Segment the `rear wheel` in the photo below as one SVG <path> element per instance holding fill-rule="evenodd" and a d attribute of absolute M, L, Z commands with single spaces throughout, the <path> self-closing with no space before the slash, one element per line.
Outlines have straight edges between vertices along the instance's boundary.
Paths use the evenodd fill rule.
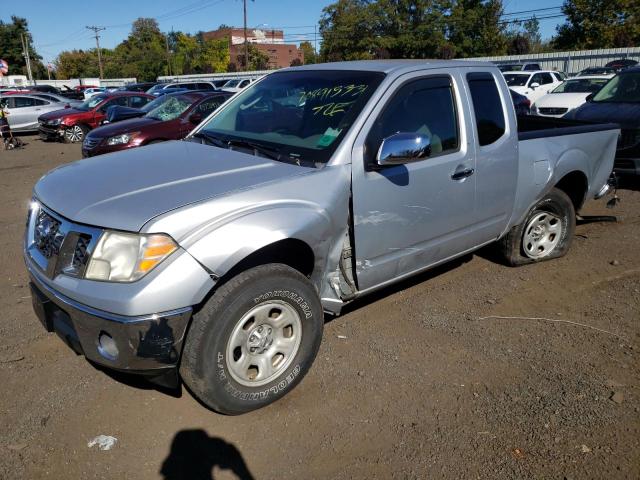
<path fill-rule="evenodd" d="M 322 308 L 316 291 L 307 278 L 296 270 L 282 264 L 268 264 L 242 272 L 221 286 L 194 317 L 185 342 L 180 372 L 184 382 L 199 400 L 216 411 L 227 414 L 241 414 L 267 405 L 282 397 L 296 386 L 308 371 L 317 353 L 321 339 L 324 320 Z"/>
<path fill-rule="evenodd" d="M 531 209 L 522 224 L 516 226 L 498 243 L 502 254 L 509 265 L 516 266 L 560 257 L 566 254 L 570 247 L 575 230 L 575 212 L 572 201 L 563 191 L 554 188 Z"/>
<path fill-rule="evenodd" d="M 83 141 L 86 134 L 89 130 L 89 128 L 83 125 L 74 125 L 74 126 L 66 128 L 64 132 L 64 139 L 66 143 L 78 143 Z"/>

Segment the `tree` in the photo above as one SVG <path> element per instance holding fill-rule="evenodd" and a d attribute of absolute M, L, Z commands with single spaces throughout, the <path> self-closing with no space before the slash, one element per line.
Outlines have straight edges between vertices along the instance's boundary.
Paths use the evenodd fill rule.
<path fill-rule="evenodd" d="M 320 22 L 320 30 L 323 40 L 320 57 L 327 61 L 352 60 L 374 58 L 450 58 L 501 54 L 505 52 L 507 43 L 504 25 L 500 20 L 503 11 L 502 0 L 340 0 L 324 8 Z"/>
<path fill-rule="evenodd" d="M 299 48 L 303 51 L 304 57 L 304 64 L 312 64 L 317 63 L 317 56 L 314 48 L 309 41 L 305 41 L 300 43 Z"/>
<path fill-rule="evenodd" d="M 501 0 L 461 0 L 454 3 L 451 13 L 448 39 L 455 49 L 456 57 L 472 57 L 492 55 L 501 55 L 506 53 L 507 41 L 504 24 L 499 21 L 503 13 L 503 7 Z"/>
<path fill-rule="evenodd" d="M 265 70 L 269 68 L 269 57 L 257 48 L 252 44 L 248 42 L 247 49 L 249 59 L 248 66 L 243 70 Z M 237 56 L 237 64 L 244 67 L 245 63 L 244 46 L 242 46 L 242 51 Z"/>
<path fill-rule="evenodd" d="M 95 55 L 91 52 L 82 50 L 62 51 L 55 62 L 57 78 L 62 79 L 97 77 L 99 76 L 99 70 Z"/>
<path fill-rule="evenodd" d="M 23 49 L 21 39 L 23 35 L 28 40 L 29 46 L 29 54 L 31 62 L 32 72 L 34 79 L 46 77 L 47 74 L 46 69 L 42 62 L 42 57 L 38 54 L 34 48 L 28 28 L 28 24 L 27 19 L 15 16 L 11 16 L 11 23 L 5 23 L 0 20 L 0 57 L 9 62 L 10 74 L 18 74 L 27 75 L 26 61 L 23 54 Z"/>
<path fill-rule="evenodd" d="M 293 67 L 302 66 L 303 64 L 303 63 L 299 58 L 295 58 L 290 62 L 290 66 Z"/>
<path fill-rule="evenodd" d="M 120 66 L 120 76 L 127 77 L 135 77 L 141 81 L 149 81 L 154 80 L 159 76 L 168 73 L 168 68 L 166 54 L 166 42 L 165 37 L 160 30 L 156 20 L 149 18 L 139 18 L 133 23 L 131 32 L 127 38 L 115 48 L 113 60 Z"/>
<path fill-rule="evenodd" d="M 634 46 L 640 43 L 640 3 L 636 0 L 565 0 L 561 10 L 566 15 L 566 23 L 557 27 L 557 34 L 553 41 L 554 47 L 561 50 L 623 47 Z"/>

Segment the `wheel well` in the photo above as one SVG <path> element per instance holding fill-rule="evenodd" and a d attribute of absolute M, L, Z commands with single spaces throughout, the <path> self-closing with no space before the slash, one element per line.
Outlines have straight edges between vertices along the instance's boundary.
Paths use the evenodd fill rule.
<path fill-rule="evenodd" d="M 230 269 L 223 277 L 230 278 L 245 270 L 260 265 L 271 263 L 279 263 L 287 265 L 308 277 L 313 273 L 315 258 L 312 250 L 306 242 L 296 239 L 290 238 L 275 242 L 260 249 L 254 252 L 242 260 Z"/>
<path fill-rule="evenodd" d="M 584 202 L 588 188 L 588 184 L 586 175 L 579 171 L 574 171 L 565 175 L 554 187 L 563 191 L 571 200 L 574 206 L 576 212 L 580 209 Z"/>

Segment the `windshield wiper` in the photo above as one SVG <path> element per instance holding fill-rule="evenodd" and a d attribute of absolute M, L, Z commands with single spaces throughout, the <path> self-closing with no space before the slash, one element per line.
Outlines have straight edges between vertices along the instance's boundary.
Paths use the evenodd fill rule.
<path fill-rule="evenodd" d="M 193 134 L 190 138 L 201 138 L 213 145 L 217 147 L 224 148 L 228 148 L 229 146 L 226 142 L 219 139 L 213 135 L 208 133 L 204 131 L 200 131 Z"/>
<path fill-rule="evenodd" d="M 236 147 L 249 149 L 254 150 L 254 154 L 259 153 L 263 155 L 268 158 L 275 160 L 280 160 L 281 156 L 280 152 L 276 149 L 267 147 L 263 145 L 248 141 L 244 140 L 239 140 L 231 139 L 226 141 L 228 147 Z"/>

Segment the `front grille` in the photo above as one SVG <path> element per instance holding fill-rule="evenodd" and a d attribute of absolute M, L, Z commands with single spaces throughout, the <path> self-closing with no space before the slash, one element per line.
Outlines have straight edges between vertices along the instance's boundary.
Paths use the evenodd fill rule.
<path fill-rule="evenodd" d="M 44 257 L 48 259 L 55 255 L 58 255 L 65 235 L 60 230 L 61 222 L 56 219 L 43 210 L 39 210 L 37 218 L 34 233 L 34 240 L 36 247 Z"/>
<path fill-rule="evenodd" d="M 91 138 L 90 136 L 86 136 L 84 141 L 83 144 L 83 148 L 89 150 L 93 149 L 94 148 L 100 143 L 101 139 L 99 138 Z"/>
<path fill-rule="evenodd" d="M 32 260 L 48 278 L 54 278 L 61 273 L 72 276 L 82 278 L 85 270 L 97 241 L 102 233 L 101 229 L 73 223 L 63 218 L 41 205 L 37 201 L 33 201 L 33 205 L 28 220 L 28 228 L 25 245 L 26 251 Z"/>
<path fill-rule="evenodd" d="M 622 129 L 618 142 L 617 147 L 618 150 L 630 148 L 635 146 L 640 143 L 640 129 Z"/>
<path fill-rule="evenodd" d="M 550 107 L 545 107 L 541 108 L 538 108 L 538 110 L 541 114 L 548 115 L 560 115 L 565 114 L 568 110 L 568 108 Z"/>
<path fill-rule="evenodd" d="M 72 266 L 75 271 L 81 271 L 87 263 L 89 255 L 87 251 L 91 238 L 89 235 L 80 235 L 74 250 L 73 258 L 72 262 Z"/>

